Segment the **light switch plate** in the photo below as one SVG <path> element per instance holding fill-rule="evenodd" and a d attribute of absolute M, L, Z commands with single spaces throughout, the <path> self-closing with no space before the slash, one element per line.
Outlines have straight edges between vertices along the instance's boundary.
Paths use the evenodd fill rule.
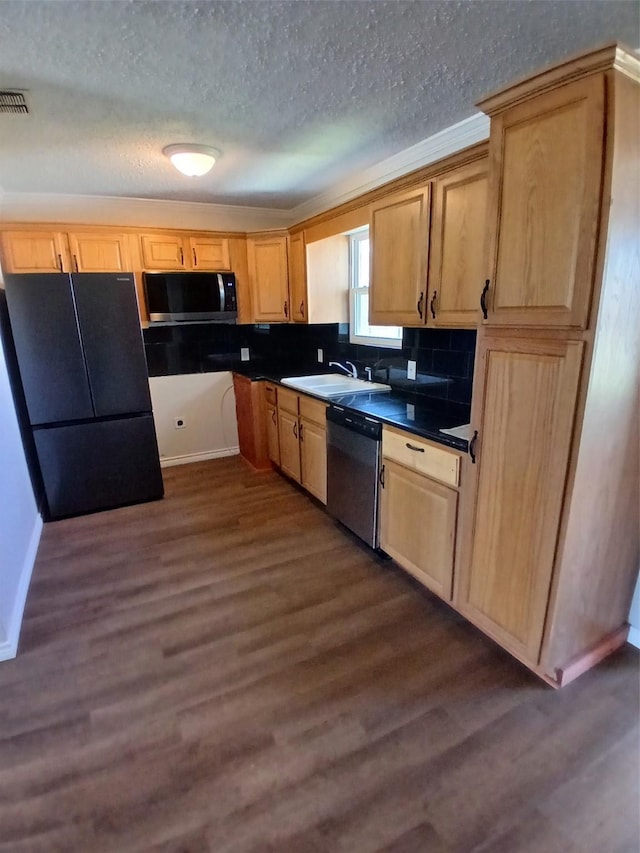
<path fill-rule="evenodd" d="M 250 355 L 249 348 L 247 347 L 242 347 L 240 353 L 241 357 L 241 361 L 249 361 L 250 359 Z"/>
<path fill-rule="evenodd" d="M 317 359 L 318 363 L 323 363 L 324 359 L 323 353 L 323 349 L 319 348 L 317 350 Z"/>
<path fill-rule="evenodd" d="M 407 380 L 416 380 L 416 374 L 417 362 L 414 360 L 408 360 L 407 369 Z"/>

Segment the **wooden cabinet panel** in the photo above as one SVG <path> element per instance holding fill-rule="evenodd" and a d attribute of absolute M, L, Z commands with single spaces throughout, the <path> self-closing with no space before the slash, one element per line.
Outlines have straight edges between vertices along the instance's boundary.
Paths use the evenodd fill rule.
<path fill-rule="evenodd" d="M 72 270 L 80 272 L 124 272 L 130 270 L 130 264 L 128 248 L 128 237 L 124 234 L 100 232 L 71 232 L 68 236 L 72 262 Z"/>
<path fill-rule="evenodd" d="M 198 237 L 191 236 L 188 240 L 189 244 L 189 263 L 194 270 L 226 271 L 231 270 L 228 238 Z"/>
<path fill-rule="evenodd" d="M 463 567 L 457 602 L 462 612 L 511 651 L 533 664 L 538 661 L 557 542 L 582 357 L 583 342 L 559 340 L 487 339 L 479 347 L 479 368 L 475 375 L 482 416 L 474 411 L 473 420 L 483 424 L 477 444 L 478 471 L 473 522 L 473 542 L 469 564 Z"/>
<path fill-rule="evenodd" d="M 267 436 L 268 454 L 271 461 L 280 467 L 280 453 L 279 440 L 278 417 L 278 411 L 276 406 L 268 402 L 266 403 L 266 420 Z"/>
<path fill-rule="evenodd" d="M 490 253 L 492 269 L 489 297 L 489 324 L 513 326 L 554 326 L 586 328 L 592 285 L 599 215 L 603 160 L 604 100 L 604 75 L 596 75 L 566 85 L 518 105 L 492 118 L 490 143 L 491 185 L 489 220 L 493 237 Z"/>
<path fill-rule="evenodd" d="M 290 315 L 288 287 L 287 253 L 286 236 L 281 235 L 266 237 L 249 237 L 247 243 L 248 265 L 252 296 L 254 322 L 275 322 L 288 320 Z"/>
<path fill-rule="evenodd" d="M 381 491 L 380 520 L 380 547 L 432 591 L 447 600 L 451 599 L 458 495 L 456 491 L 440 484 L 422 475 L 409 470 L 387 458 L 383 457 L 383 487 Z"/>
<path fill-rule="evenodd" d="M 385 425 L 383 429 L 382 446 L 382 452 L 384 456 L 418 472 L 452 486 L 459 486 L 460 454 L 401 430 Z"/>
<path fill-rule="evenodd" d="M 278 412 L 278 420 L 280 455 L 280 466 L 283 472 L 299 483 L 301 479 L 300 452 L 299 445 L 298 417 L 279 407 Z"/>
<path fill-rule="evenodd" d="M 184 246 L 182 236 L 174 234 L 141 235 L 143 262 L 145 269 L 169 270 L 185 270 Z"/>
<path fill-rule="evenodd" d="M 300 418 L 300 450 L 301 472 L 301 485 L 326 505 L 327 481 L 327 462 L 326 439 L 326 429 L 307 419 Z"/>
<path fill-rule="evenodd" d="M 288 258 L 288 269 L 291 306 L 291 316 L 294 321 L 301 322 L 309 322 L 307 290 L 306 259 L 306 251 L 304 231 L 289 237 Z"/>
<path fill-rule="evenodd" d="M 278 387 L 277 398 L 278 407 L 284 409 L 290 413 L 297 416 L 299 411 L 299 397 L 296 392 L 283 387 Z"/>
<path fill-rule="evenodd" d="M 234 374 L 233 379 L 236 407 L 240 453 L 255 469 L 262 470 L 271 468 L 268 446 L 268 442 L 265 417 L 264 392 L 261 382 L 253 382 L 246 377 Z"/>
<path fill-rule="evenodd" d="M 4 273 L 25 273 L 56 272 L 69 271 L 67 242 L 65 233 L 49 231 L 25 230 L 23 231 L 6 231 L 2 233 L 3 267 Z"/>
<path fill-rule="evenodd" d="M 407 326 L 424 324 L 426 318 L 427 262 L 429 241 L 430 205 L 431 185 L 408 191 L 394 194 L 372 204 L 370 227 L 371 253 L 371 272 L 369 318 L 371 324 Z"/>
<path fill-rule="evenodd" d="M 450 174 L 436 180 L 434 186 L 434 206 L 430 248 L 428 324 L 437 327 L 476 327 L 480 316 L 480 297 L 487 274 L 485 256 L 486 210 L 488 186 L 488 163 L 484 160 L 463 167 Z"/>

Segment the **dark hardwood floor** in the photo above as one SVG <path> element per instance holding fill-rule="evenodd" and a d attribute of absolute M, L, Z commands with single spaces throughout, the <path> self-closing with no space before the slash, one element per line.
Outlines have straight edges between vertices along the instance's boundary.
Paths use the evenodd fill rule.
<path fill-rule="evenodd" d="M 166 498 L 162 501 L 46 525 L 30 590 L 17 660 L 0 664 L 0 852 L 43 851 L 191 853 L 318 853 L 384 851 L 388 853 L 638 853 L 638 652 L 628 646 L 565 689 L 554 692 L 395 567 L 358 544 L 300 492 L 276 474 L 251 474 L 238 457 L 165 470 Z"/>

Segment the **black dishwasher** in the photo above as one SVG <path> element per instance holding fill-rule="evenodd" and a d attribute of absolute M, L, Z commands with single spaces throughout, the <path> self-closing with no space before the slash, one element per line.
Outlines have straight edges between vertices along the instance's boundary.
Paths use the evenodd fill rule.
<path fill-rule="evenodd" d="M 367 416 L 352 412 L 336 405 L 330 405 L 327 410 L 327 511 L 371 547 L 376 549 L 378 542 L 378 492 L 382 428 L 381 423 Z"/>

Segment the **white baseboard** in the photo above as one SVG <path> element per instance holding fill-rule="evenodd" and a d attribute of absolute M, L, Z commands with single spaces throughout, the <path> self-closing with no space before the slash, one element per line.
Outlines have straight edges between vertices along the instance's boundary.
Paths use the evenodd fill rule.
<path fill-rule="evenodd" d="M 630 626 L 627 641 L 635 647 L 640 649 L 640 628 Z"/>
<path fill-rule="evenodd" d="M 161 457 L 161 466 L 162 468 L 204 461 L 212 459 L 231 456 L 239 454 L 239 446 L 210 451 L 188 454 L 172 457 Z"/>
<path fill-rule="evenodd" d="M 0 661 L 12 659 L 16 657 L 25 604 L 42 531 L 43 525 L 42 518 L 39 514 L 36 518 L 24 560 L 11 616 L 10 623 L 7 627 L 3 639 L 0 633 Z"/>

